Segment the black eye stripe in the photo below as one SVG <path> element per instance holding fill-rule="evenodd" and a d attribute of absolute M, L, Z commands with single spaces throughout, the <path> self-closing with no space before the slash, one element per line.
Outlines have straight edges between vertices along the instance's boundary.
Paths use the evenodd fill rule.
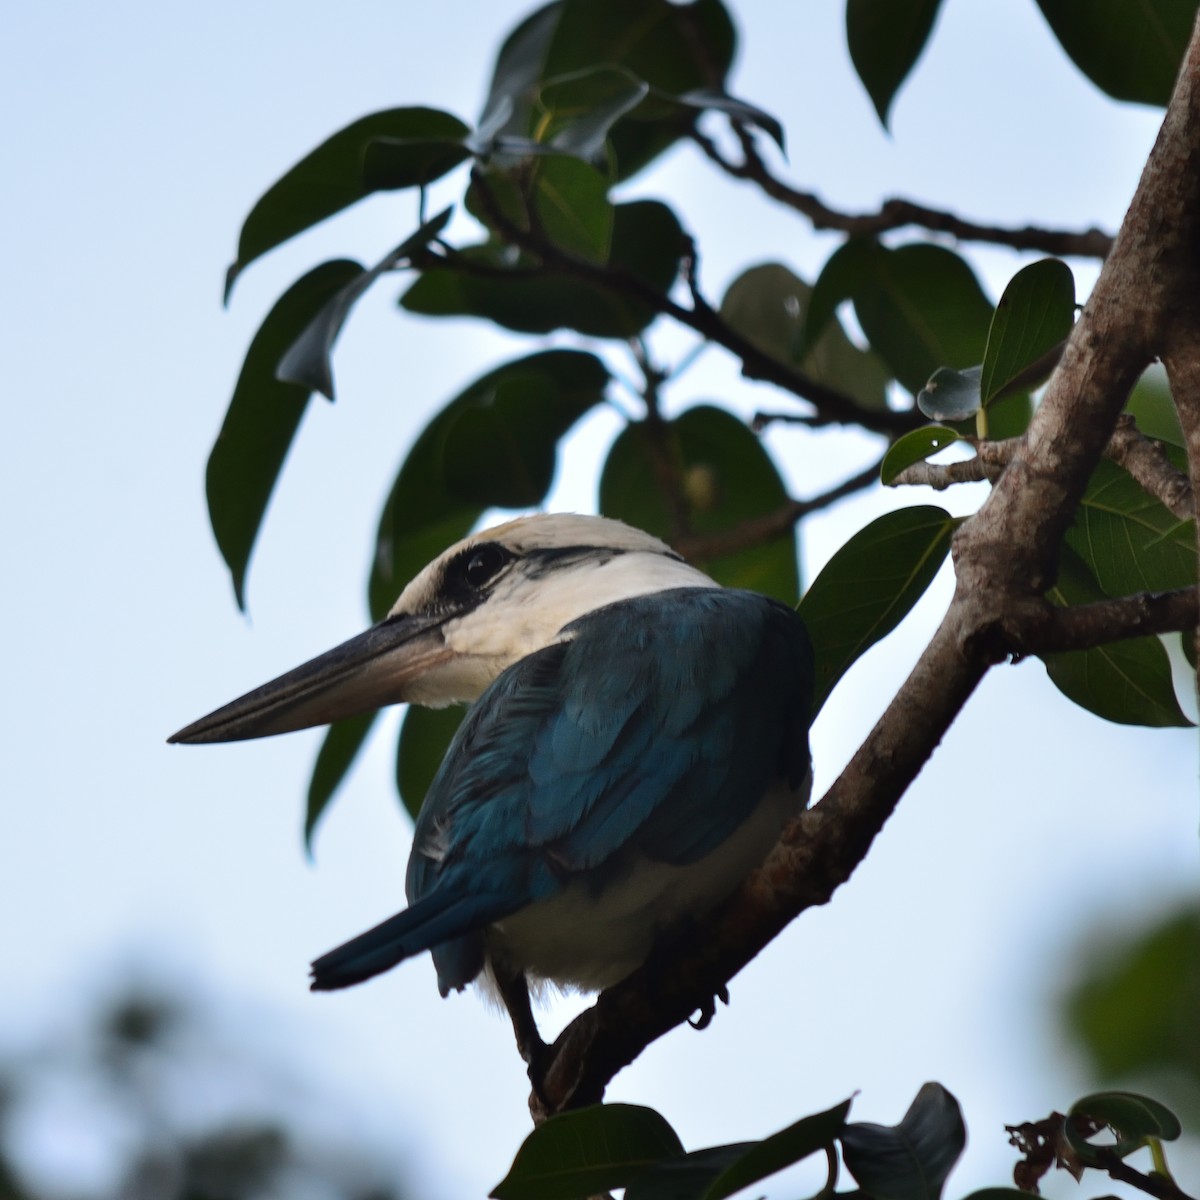
<path fill-rule="evenodd" d="M 457 604 L 478 602 L 480 593 L 516 555 L 497 542 L 482 542 L 465 549 L 447 563 L 441 591 L 446 600 Z"/>

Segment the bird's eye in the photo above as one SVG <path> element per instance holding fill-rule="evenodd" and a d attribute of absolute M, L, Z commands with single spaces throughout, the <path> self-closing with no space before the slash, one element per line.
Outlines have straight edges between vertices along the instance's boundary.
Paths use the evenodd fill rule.
<path fill-rule="evenodd" d="M 471 550 L 464 558 L 462 569 L 463 577 L 468 585 L 473 588 L 480 588 L 493 578 L 510 559 L 511 554 L 497 543 L 482 543 Z"/>

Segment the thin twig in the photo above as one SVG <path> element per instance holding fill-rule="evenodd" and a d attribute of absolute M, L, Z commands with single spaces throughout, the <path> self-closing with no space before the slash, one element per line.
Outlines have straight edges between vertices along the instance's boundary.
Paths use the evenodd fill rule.
<path fill-rule="evenodd" d="M 1056 255 L 1104 259 L 1111 248 L 1112 236 L 1096 228 L 1081 232 L 1054 230 L 1031 226 L 1014 229 L 975 222 L 901 198 L 887 199 L 876 212 L 852 214 L 830 208 L 816 194 L 795 189 L 772 175 L 759 154 L 750 134 L 735 123 L 745 158 L 739 164 L 726 157 L 712 139 L 695 129 L 691 137 L 714 163 L 732 177 L 755 182 L 765 194 L 805 216 L 817 230 L 838 230 L 852 237 L 871 237 L 908 226 L 915 226 L 962 240 L 1002 245 L 1018 250 L 1041 252 Z"/>

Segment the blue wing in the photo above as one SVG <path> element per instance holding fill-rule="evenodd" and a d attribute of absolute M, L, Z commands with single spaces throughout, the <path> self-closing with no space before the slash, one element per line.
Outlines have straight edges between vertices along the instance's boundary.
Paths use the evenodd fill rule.
<path fill-rule="evenodd" d="M 317 987 L 355 982 L 425 949 L 433 949 L 442 991 L 466 985 L 483 967 L 483 931 L 488 925 L 556 893 L 568 881 L 584 877 L 601 893 L 610 868 L 629 847 L 654 860 L 681 867 L 705 857 L 741 824 L 773 782 L 782 777 L 798 788 L 810 767 L 807 741 L 813 656 L 803 623 L 789 608 L 755 593 L 723 589 L 679 589 L 613 603 L 568 625 L 568 640 L 535 652 L 501 674 L 469 712 L 433 782 L 418 820 L 406 884 L 412 907 L 314 964 Z"/>

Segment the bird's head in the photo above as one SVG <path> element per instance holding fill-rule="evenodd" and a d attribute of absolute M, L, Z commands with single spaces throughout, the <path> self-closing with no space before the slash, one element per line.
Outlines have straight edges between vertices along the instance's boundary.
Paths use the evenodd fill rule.
<path fill-rule="evenodd" d="M 204 743 L 260 737 L 324 724 L 401 701 L 436 706 L 474 700 L 506 667 L 560 638 L 563 628 L 578 617 L 619 600 L 676 587 L 717 585 L 653 536 L 609 518 L 541 513 L 477 533 L 444 551 L 408 584 L 385 619 L 361 634 L 213 712 L 172 735 L 170 742 Z"/>

